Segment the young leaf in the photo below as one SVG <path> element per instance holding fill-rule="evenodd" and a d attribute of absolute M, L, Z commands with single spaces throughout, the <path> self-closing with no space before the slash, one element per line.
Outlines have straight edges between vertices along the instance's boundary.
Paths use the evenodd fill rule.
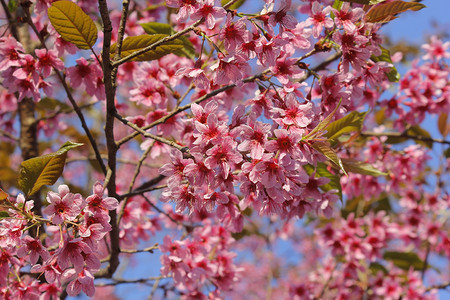
<path fill-rule="evenodd" d="M 386 23 L 396 18 L 397 18 L 397 14 L 404 12 L 409 10 L 417 11 L 427 6 L 420 3 L 415 2 L 393 1 L 394 2 L 383 3 L 376 6 L 370 9 L 366 16 L 366 21 L 373 23 Z"/>
<path fill-rule="evenodd" d="M 340 1 L 347 2 L 356 3 L 360 4 L 369 5 L 374 5 L 385 1 L 387 0 L 342 0 Z"/>
<path fill-rule="evenodd" d="M 415 136 L 427 138 L 431 138 L 431 134 L 427 131 L 419 126 L 420 125 L 416 125 L 407 130 L 407 134 L 413 136 Z M 434 144 L 430 141 L 426 141 L 416 140 L 417 143 L 424 146 L 430 148 L 428 149 L 432 149 L 433 145 Z"/>
<path fill-rule="evenodd" d="M 54 2 L 48 9 L 48 16 L 53 26 L 63 39 L 76 45 L 80 49 L 91 49 L 97 40 L 98 29 L 92 19 L 76 4 L 70 1 L 64 1 L 66 0 Z"/>
<path fill-rule="evenodd" d="M 424 265 L 424 261 L 420 259 L 416 253 L 410 252 L 404 252 L 388 251 L 383 254 L 383 258 L 386 260 L 390 260 L 391 261 L 398 267 L 404 270 L 409 270 L 411 266 L 412 267 L 416 270 L 422 270 Z"/>
<path fill-rule="evenodd" d="M 149 46 L 158 41 L 164 38 L 169 35 L 163 34 L 156 34 L 150 35 L 144 34 L 146 35 L 134 36 L 128 37 L 124 39 L 122 47 L 122 57 L 125 57 L 134 53 Z M 173 53 L 177 50 L 183 48 L 183 43 L 180 39 L 176 39 L 158 46 L 154 49 L 146 52 L 134 58 L 133 61 L 149 61 L 153 60 L 158 59 L 168 54 Z M 111 46 L 111 57 L 113 57 L 117 46 L 116 43 Z"/>
<path fill-rule="evenodd" d="M 151 35 L 152 34 L 162 34 L 171 35 L 177 32 L 173 30 L 173 29 L 169 24 L 154 22 L 151 22 L 142 24 L 141 25 L 146 33 Z M 178 38 L 183 42 L 183 48 L 175 51 L 173 53 L 179 56 L 186 56 L 189 58 L 195 58 L 195 48 L 186 36 L 182 36 Z"/>
<path fill-rule="evenodd" d="M 82 144 L 70 142 L 66 142 L 59 150 L 53 153 L 29 159 L 21 163 L 21 167 L 18 182 L 19 188 L 24 192 L 27 197 L 35 193 L 44 185 L 53 185 L 61 175 L 64 168 L 67 152 L 71 149 L 81 146 Z"/>
<path fill-rule="evenodd" d="M 237 9 L 244 4 L 246 0 L 238 0 L 230 6 L 227 8 L 230 10 L 235 10 Z M 230 2 L 230 0 L 221 0 L 221 5 L 223 6 Z"/>
<path fill-rule="evenodd" d="M 383 172 L 382 172 L 371 165 L 370 164 L 355 160 L 351 159 L 342 158 L 341 160 L 344 167 L 348 172 L 357 173 L 365 175 L 376 176 L 385 176 L 388 174 Z"/>
<path fill-rule="evenodd" d="M 322 177 L 329 178 L 330 180 L 327 184 L 321 185 L 320 188 L 324 191 L 336 190 L 342 202 L 342 188 L 340 182 L 340 178 L 339 174 L 334 174 L 329 171 L 326 164 L 321 162 L 318 162 L 315 170 L 316 174 L 316 177 Z M 312 165 L 308 164 L 303 166 L 307 173 L 310 175 L 314 172 L 314 168 Z"/>
<path fill-rule="evenodd" d="M 381 51 L 382 49 L 382 53 L 380 56 L 376 56 L 372 55 L 371 58 L 374 62 L 377 62 L 382 61 L 387 62 L 393 64 L 389 50 L 381 46 L 380 47 Z M 387 76 L 390 82 L 398 82 L 400 79 L 400 75 L 394 65 L 389 72 L 386 72 L 386 76 Z"/>
<path fill-rule="evenodd" d="M 317 136 L 316 135 L 325 130 L 330 123 L 334 115 L 339 108 L 341 103 L 342 99 L 341 99 L 335 109 L 325 118 L 307 135 L 302 138 L 304 140 L 312 139 Z"/>
<path fill-rule="evenodd" d="M 354 111 L 342 118 L 331 123 L 327 127 L 327 132 L 324 136 L 329 138 L 330 141 L 335 140 L 342 134 L 354 131 L 359 131 L 363 124 L 367 112 L 361 112 Z"/>
<path fill-rule="evenodd" d="M 444 113 L 442 113 L 439 115 L 438 122 L 438 127 L 439 131 L 444 138 L 447 136 L 450 131 L 450 125 L 448 122 L 447 124 L 448 114 Z"/>
<path fill-rule="evenodd" d="M 0 188 L 0 201 L 3 201 L 7 199 L 8 198 L 8 194 L 5 192 Z"/>
<path fill-rule="evenodd" d="M 347 175 L 346 171 L 343 165 L 341 160 L 337 155 L 335 151 L 331 148 L 327 142 L 319 141 L 314 141 L 316 142 L 312 143 L 312 147 L 321 153 L 338 167 L 343 171 L 345 175 Z"/>
<path fill-rule="evenodd" d="M 10 217 L 7 211 L 0 211 L 0 220 L 2 219 L 9 218 L 10 218 Z"/>

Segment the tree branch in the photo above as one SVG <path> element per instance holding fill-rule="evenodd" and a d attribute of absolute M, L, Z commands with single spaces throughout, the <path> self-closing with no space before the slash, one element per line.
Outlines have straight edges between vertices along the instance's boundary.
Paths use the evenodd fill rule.
<path fill-rule="evenodd" d="M 391 132 L 384 132 L 380 133 L 376 132 L 371 132 L 365 131 L 367 132 L 361 132 L 360 135 L 362 136 L 369 137 L 373 136 L 374 137 L 386 137 L 403 138 L 412 139 L 421 141 L 426 142 L 438 143 L 445 144 L 449 144 L 450 146 L 450 141 L 445 140 L 426 137 L 420 136 L 416 136 L 405 133 Z"/>

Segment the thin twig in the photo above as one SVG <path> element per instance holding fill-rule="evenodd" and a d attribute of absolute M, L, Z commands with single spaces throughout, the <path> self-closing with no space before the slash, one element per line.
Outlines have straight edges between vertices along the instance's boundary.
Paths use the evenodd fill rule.
<path fill-rule="evenodd" d="M 120 252 L 123 253 L 132 254 L 139 253 L 143 253 L 147 252 L 151 253 L 155 252 L 153 250 L 159 249 L 159 244 L 155 244 L 147 248 L 139 250 L 138 249 L 134 250 L 121 249 Z"/>
<path fill-rule="evenodd" d="M 145 160 L 152 149 L 154 144 L 154 141 L 153 144 L 145 150 L 137 164 L 131 181 L 127 193 L 129 193 L 132 191 L 133 187 L 138 175 L 139 175 L 141 167 L 144 161 Z M 124 213 L 126 206 L 128 202 L 129 198 L 125 198 L 123 205 L 118 216 L 118 221 L 116 222 L 120 223 L 120 221 Z"/>
<path fill-rule="evenodd" d="M 166 144 L 179 150 L 182 152 L 188 152 L 188 148 L 180 145 L 172 141 L 166 139 L 162 137 L 158 136 L 155 135 L 145 131 L 132 122 L 129 121 L 123 117 L 117 112 L 115 112 L 115 117 L 119 120 L 124 124 L 132 128 L 137 132 L 144 136 L 152 139 L 159 142 Z"/>

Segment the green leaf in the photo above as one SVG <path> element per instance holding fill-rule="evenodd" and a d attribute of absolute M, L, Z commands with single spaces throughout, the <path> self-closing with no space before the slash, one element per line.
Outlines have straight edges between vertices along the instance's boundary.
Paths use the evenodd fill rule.
<path fill-rule="evenodd" d="M 342 100 L 341 98 L 338 104 L 334 110 L 316 126 L 310 133 L 302 138 L 302 140 L 308 140 L 313 139 L 318 135 L 325 130 L 330 123 L 335 113 L 336 113 L 340 106 Z"/>
<path fill-rule="evenodd" d="M 233 10 L 237 9 L 244 4 L 246 0 L 238 0 L 229 7 L 228 8 L 229 10 Z M 224 6 L 231 1 L 229 0 L 221 0 L 221 5 Z"/>
<path fill-rule="evenodd" d="M 410 252 L 408 252 L 386 251 L 383 255 L 383 259 L 391 261 L 395 264 L 394 265 L 404 270 L 409 270 L 411 266 L 412 267 L 416 270 L 423 270 L 424 264 L 423 260 L 420 259 L 416 253 Z"/>
<path fill-rule="evenodd" d="M 382 3 L 370 9 L 366 15 L 366 21 L 373 23 L 386 23 L 396 18 L 397 18 L 397 14 L 404 12 L 409 10 L 417 11 L 427 6 L 420 3 L 415 2 L 394 1 L 386 3 Z"/>
<path fill-rule="evenodd" d="M 332 8 L 336 9 L 336 10 L 340 11 L 341 8 L 344 1 L 340 0 L 335 0 L 332 6 Z"/>
<path fill-rule="evenodd" d="M 146 35 L 134 36 L 128 37 L 124 39 L 122 47 L 122 57 L 125 57 L 145 48 L 151 45 L 168 36 L 169 35 L 163 34 L 156 34 L 150 35 L 144 34 Z M 149 61 L 153 60 L 158 59 L 168 54 L 173 53 L 179 49 L 183 48 L 183 43 L 180 39 L 177 39 L 164 43 L 158 46 L 154 49 L 146 52 L 132 59 L 134 61 Z M 113 57 L 117 46 L 116 43 L 111 46 L 111 57 Z"/>
<path fill-rule="evenodd" d="M 411 136 L 416 136 L 428 138 L 431 138 L 431 134 L 427 131 L 419 126 L 420 125 L 415 125 L 408 129 L 406 133 Z M 431 149 L 432 149 L 433 143 L 430 141 L 425 141 L 415 140 L 418 144 L 422 145 Z"/>
<path fill-rule="evenodd" d="M 389 50 L 381 46 L 380 47 L 382 53 L 380 56 L 376 56 L 372 55 L 371 57 L 372 61 L 377 62 L 382 61 L 387 62 L 393 65 L 393 64 Z M 385 73 L 388 78 L 390 82 L 398 82 L 400 79 L 400 75 L 397 70 L 395 66 L 393 66 L 390 71 Z"/>
<path fill-rule="evenodd" d="M 17 9 L 18 5 L 18 1 L 16 0 L 10 0 L 8 3 L 8 8 L 9 12 L 14 13 Z"/>
<path fill-rule="evenodd" d="M 58 109 L 62 111 L 63 112 L 68 112 L 72 111 L 72 110 L 71 106 L 56 99 L 46 97 L 42 99 L 36 104 L 36 109 L 39 110 L 48 111 L 46 110 L 54 111 Z"/>
<path fill-rule="evenodd" d="M 443 153 L 446 158 L 450 158 L 450 147 L 448 148 L 443 152 L 445 153 Z"/>
<path fill-rule="evenodd" d="M 330 180 L 327 184 L 320 186 L 321 189 L 326 192 L 332 190 L 336 190 L 342 202 L 342 188 L 340 182 L 340 178 L 339 174 L 334 174 L 329 171 L 326 164 L 321 162 L 317 163 L 316 169 L 315 167 L 316 177 L 320 178 L 321 177 L 329 178 Z M 307 173 L 310 175 L 314 172 L 314 168 L 312 165 L 308 164 L 303 166 Z"/>
<path fill-rule="evenodd" d="M 335 151 L 331 148 L 328 142 L 320 141 L 314 141 L 316 142 L 312 143 L 312 147 L 321 153 L 328 159 L 332 162 L 339 168 L 342 170 L 345 175 L 347 175 L 347 174 L 346 170 L 345 170 L 341 160 L 337 155 Z"/>
<path fill-rule="evenodd" d="M 387 269 L 381 264 L 376 262 L 372 262 L 369 267 L 373 275 L 377 275 L 381 270 L 386 276 L 389 273 Z"/>
<path fill-rule="evenodd" d="M 150 22 L 148 23 L 141 24 L 142 27 L 147 34 L 160 34 L 171 35 L 176 33 L 170 25 L 165 23 Z M 174 51 L 173 53 L 179 56 L 186 56 L 189 58 L 195 58 L 195 48 L 186 36 L 182 36 L 178 38 L 182 41 L 184 48 Z"/>
<path fill-rule="evenodd" d="M 340 136 L 345 133 L 361 130 L 367 112 L 358 112 L 354 111 L 342 118 L 331 123 L 327 127 L 327 132 L 324 136 L 329 138 L 330 141 L 336 140 Z"/>
<path fill-rule="evenodd" d="M 32 195 L 38 191 L 43 185 L 53 185 L 61 175 L 63 171 L 68 150 L 84 145 L 83 144 L 70 142 L 66 142 L 59 150 L 53 153 L 29 159 L 21 163 L 21 167 L 18 182 L 19 188 L 28 196 Z"/>
<path fill-rule="evenodd" d="M 370 164 L 355 160 L 346 158 L 341 159 L 341 160 L 344 167 L 348 172 L 357 173 L 365 175 L 376 176 L 384 176 L 389 175 L 377 169 Z"/>
<path fill-rule="evenodd" d="M 58 1 L 53 3 L 48 9 L 48 16 L 53 26 L 63 39 L 76 45 L 80 49 L 91 49 L 94 45 L 97 39 L 97 35 L 98 31 L 96 26 L 92 19 L 76 4 L 70 1 Z"/>
<path fill-rule="evenodd" d="M 0 220 L 2 219 L 9 218 L 10 218 L 10 217 L 7 211 L 0 211 Z"/>

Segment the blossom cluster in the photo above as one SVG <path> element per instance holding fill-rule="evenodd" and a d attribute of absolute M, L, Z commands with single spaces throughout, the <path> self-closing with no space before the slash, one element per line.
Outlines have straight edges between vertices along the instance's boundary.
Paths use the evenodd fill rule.
<path fill-rule="evenodd" d="M 66 291 L 68 295 L 73 296 L 77 295 L 82 291 L 89 296 L 93 296 L 95 291 L 93 274 L 100 269 L 101 265 L 100 259 L 105 247 L 104 237 L 111 230 L 110 219 L 108 211 L 118 208 L 118 201 L 111 197 L 104 197 L 102 184 L 96 182 L 93 188 L 93 194 L 84 199 L 81 195 L 71 193 L 67 185 L 59 185 L 58 193 L 50 191 L 47 195 L 48 206 L 43 210 L 47 218 L 35 215 L 32 211 L 34 204 L 34 200 L 26 200 L 22 193 L 14 199 L 3 199 L 2 207 L 7 207 L 8 216 L 0 221 L 1 270 L 0 281 L 1 295 L 2 299 L 45 299 L 58 298 L 63 285 L 67 285 Z M 31 267 L 25 276 L 18 281 L 16 275 L 23 272 L 26 265 Z M 39 234 L 46 234 L 45 240 L 39 239 Z M 30 233 L 31 228 L 37 229 L 34 234 Z"/>
<path fill-rule="evenodd" d="M 207 299 L 212 296 L 215 297 L 222 297 L 224 292 L 231 290 L 242 275 L 243 269 L 238 267 L 233 261 L 236 254 L 228 250 L 235 241 L 224 227 L 217 225 L 209 225 L 207 224 L 203 227 L 198 227 L 194 229 L 189 238 L 173 241 L 170 236 L 165 236 L 163 244 L 159 247 L 162 252 L 168 254 L 163 254 L 160 259 L 162 264 L 161 273 L 164 276 L 170 275 L 173 277 L 175 286 L 183 293 L 185 299 Z M 209 284 L 213 285 L 216 289 L 208 295 L 203 294 L 204 287 Z"/>

